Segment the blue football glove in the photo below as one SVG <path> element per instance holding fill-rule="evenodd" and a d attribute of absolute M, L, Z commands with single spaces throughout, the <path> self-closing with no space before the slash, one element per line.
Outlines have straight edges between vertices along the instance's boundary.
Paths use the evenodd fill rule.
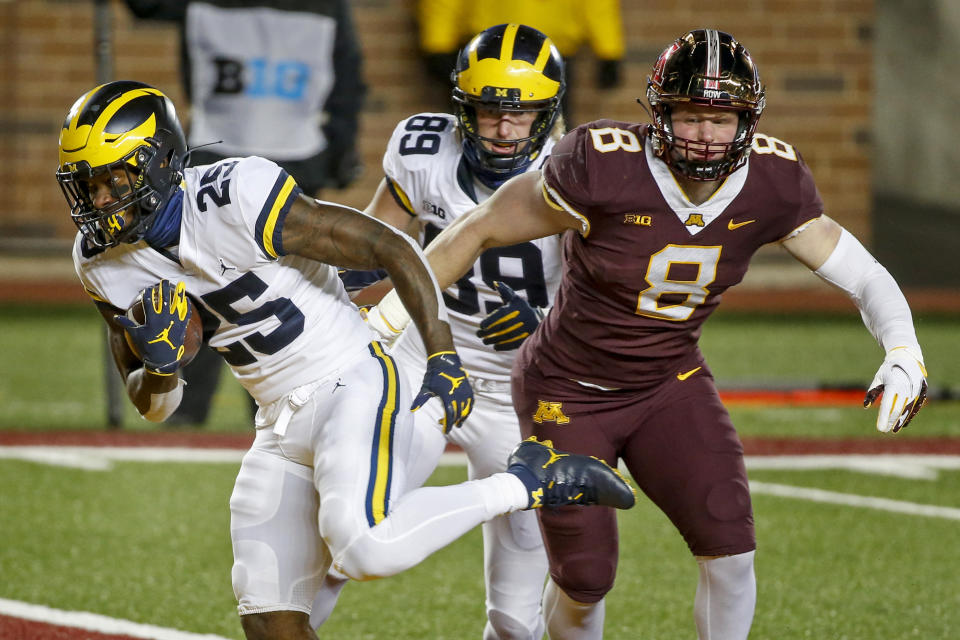
<path fill-rule="evenodd" d="M 443 402 L 445 415 L 440 421 L 443 433 L 448 433 L 451 428 L 460 426 L 466 419 L 472 410 L 473 402 L 473 391 L 467 379 L 468 375 L 462 366 L 458 355 L 451 351 L 443 351 L 431 355 L 427 361 L 427 367 L 420 392 L 413 402 L 410 411 L 416 411 L 434 396 Z"/>
<path fill-rule="evenodd" d="M 542 320 L 544 316 L 542 310 L 532 306 L 505 284 L 501 282 L 492 283 L 505 303 L 490 313 L 483 319 L 477 332 L 477 336 L 481 338 L 485 345 L 492 344 L 495 351 L 503 351 L 517 349 L 526 338 L 530 336 Z"/>
<path fill-rule="evenodd" d="M 180 282 L 175 285 L 164 278 L 157 284 L 142 291 L 141 296 L 144 318 L 142 325 L 124 315 L 114 316 L 115 321 L 124 327 L 130 345 L 143 362 L 146 370 L 161 375 L 173 375 L 180 366 L 185 349 L 184 343 L 191 312 L 186 295 L 184 282 Z"/>

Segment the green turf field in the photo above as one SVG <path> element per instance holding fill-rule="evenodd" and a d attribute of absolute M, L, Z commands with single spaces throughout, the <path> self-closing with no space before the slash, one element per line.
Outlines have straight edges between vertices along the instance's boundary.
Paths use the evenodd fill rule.
<path fill-rule="evenodd" d="M 106 471 L 88 471 L 0 458 L 0 597 L 238 639 L 242 638 L 230 585 L 229 496 L 237 464 L 118 463 Z M 751 639 L 799 639 L 956 638 L 960 627 L 960 592 L 957 588 L 956 559 L 960 554 L 960 520 L 947 516 L 925 516 L 754 493 L 759 545 L 757 559 L 759 602 Z M 105 412 L 100 321 L 91 307 L 46 307 L 42 310 L 8 306 L 0 310 L 0 429 L 102 429 Z M 882 358 L 854 312 L 845 317 L 806 316 L 799 318 L 718 314 L 704 328 L 703 345 L 719 382 L 734 384 L 755 381 L 869 382 Z M 479 532 L 474 531 L 412 570 L 390 579 L 348 586 L 322 638 L 478 638 L 484 621 Z M 669 640 L 695 638 L 691 610 L 697 572 L 687 550 L 663 515 L 641 498 L 637 508 L 621 514 L 621 562 L 617 585 L 608 599 L 607 638 L 653 638 Z M 821 468 L 817 470 L 750 470 L 750 481 L 960 509 L 960 471 L 944 469 L 914 478 Z M 743 435 L 759 436 L 891 438 L 874 432 L 874 413 L 857 408 L 777 408 L 734 408 L 731 412 Z M 959 319 L 926 315 L 917 323 L 934 387 L 960 387 Z M 960 401 L 933 401 L 899 438 L 960 435 Z M 243 391 L 230 379 L 217 398 L 210 431 L 247 431 Z M 464 468 L 444 468 L 431 481 L 446 484 L 464 479 Z M 129 412 L 125 429 L 157 429 Z"/>
<path fill-rule="evenodd" d="M 0 429 L 102 429 L 106 422 L 102 321 L 92 305 L 36 307 L 9 305 L 0 308 L 0 383 Z M 882 353 L 852 308 L 847 315 L 781 316 L 717 312 L 705 325 L 701 343 L 720 386 L 812 384 L 821 383 L 868 385 L 882 360 Z M 849 408 L 789 409 L 732 408 L 731 412 L 742 435 L 778 435 L 803 437 L 872 436 L 873 414 L 853 406 Z M 942 315 L 918 316 L 916 324 L 933 388 L 960 391 L 960 318 Z M 228 372 L 224 372 L 207 431 L 245 431 L 250 428 L 245 393 Z M 960 397 L 951 402 L 932 402 L 903 436 L 960 435 Z M 131 430 L 152 430 L 158 427 L 142 420 L 127 402 L 124 428 Z"/>
<path fill-rule="evenodd" d="M 5 488 L 0 597 L 101 614 L 190 631 L 241 639 L 229 578 L 231 562 L 226 502 L 236 465 L 173 465 L 121 463 L 109 472 L 78 471 L 24 462 L 0 461 L 0 480 Z M 782 640 L 808 638 L 901 638 L 950 639 L 960 627 L 960 597 L 955 584 L 960 521 L 898 514 L 758 495 L 754 500 L 759 546 L 757 558 L 759 601 L 752 637 Z M 451 639 L 478 638 L 483 624 L 480 535 L 474 531 L 406 573 L 376 582 L 349 585 L 321 638 Z M 621 514 L 621 563 L 617 584 L 608 601 L 607 638 L 694 638 L 691 608 L 697 573 L 690 555 L 663 515 L 643 500 L 635 509 Z M 894 480 L 844 472 L 751 472 L 752 480 L 960 506 L 960 473 L 943 473 L 938 480 Z M 448 484 L 465 476 L 462 468 L 445 468 L 435 474 L 433 481 Z"/>

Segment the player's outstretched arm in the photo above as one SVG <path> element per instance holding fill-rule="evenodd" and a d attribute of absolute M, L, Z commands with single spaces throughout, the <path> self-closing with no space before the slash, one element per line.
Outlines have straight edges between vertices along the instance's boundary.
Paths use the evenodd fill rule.
<path fill-rule="evenodd" d="M 401 309 L 405 308 L 423 337 L 428 356 L 428 366 L 421 392 L 414 401 L 414 411 L 435 395 L 442 401 L 445 410 L 444 427 L 448 428 L 462 424 L 472 409 L 473 394 L 455 350 L 442 296 L 419 247 L 410 237 L 379 221 L 351 208 L 301 197 L 292 206 L 286 217 L 282 231 L 282 243 L 284 252 L 351 269 L 385 268 L 395 286 Z"/>
<path fill-rule="evenodd" d="M 458 280 L 472 265 L 485 249 L 516 244 L 580 228 L 579 222 L 573 217 L 548 205 L 543 195 L 541 172 L 532 171 L 513 178 L 502 186 L 488 199 L 446 228 L 426 248 L 427 259 L 442 289 L 446 288 Z"/>
<path fill-rule="evenodd" d="M 859 309 L 865 324 L 885 352 L 885 359 L 868 388 L 863 405 L 869 408 L 880 397 L 880 404 L 876 427 L 881 432 L 897 432 L 908 424 L 924 404 L 927 388 L 927 375 L 920 346 L 917 340 L 909 306 L 898 285 L 886 269 L 880 265 L 853 235 L 827 216 L 822 216 L 796 235 L 783 241 L 784 248 L 823 279 L 847 293 Z"/>
<path fill-rule="evenodd" d="M 411 239 L 390 226 L 348 207 L 301 197 L 291 208 L 285 219 L 282 235 L 284 253 L 297 255 L 349 269 L 369 269 L 384 268 L 388 273 L 401 299 L 424 338 L 427 348 L 435 351 L 452 350 L 452 341 L 440 292 L 423 258 L 421 251 Z"/>
<path fill-rule="evenodd" d="M 388 185 L 388 180 L 385 176 L 381 181 L 375 194 L 371 201 L 364 210 L 365 213 L 394 227 L 403 231 L 413 238 L 417 239 L 419 231 L 419 219 L 400 206 L 391 194 Z M 359 306 L 376 305 L 393 287 L 392 282 L 389 278 L 385 278 L 351 293 L 351 299 Z"/>
<path fill-rule="evenodd" d="M 528 172 L 506 182 L 489 199 L 455 221 L 435 238 L 426 249 L 427 259 L 441 288 L 449 287 L 467 271 L 485 249 L 516 244 L 564 232 L 569 229 L 580 229 L 580 222 L 574 217 L 549 205 L 543 195 L 543 184 L 540 172 Z M 383 334 L 402 331 L 409 319 L 404 316 L 402 306 L 398 305 L 396 292 L 391 291 L 370 311 L 369 318 L 373 327 Z"/>

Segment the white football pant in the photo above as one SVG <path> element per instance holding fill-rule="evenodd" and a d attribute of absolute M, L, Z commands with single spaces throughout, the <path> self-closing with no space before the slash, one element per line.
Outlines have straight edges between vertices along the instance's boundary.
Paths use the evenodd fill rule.
<path fill-rule="evenodd" d="M 423 445 L 409 413 L 410 397 L 403 376 L 398 375 L 394 361 L 373 343 L 369 352 L 353 366 L 319 382 L 298 389 L 285 398 L 259 410 L 255 442 L 244 457 L 231 500 L 231 531 L 234 553 L 233 584 L 241 615 L 279 610 L 310 611 L 313 599 L 330 565 L 352 579 L 365 580 L 394 574 L 413 566 L 475 526 L 495 516 L 526 507 L 528 498 L 524 484 L 511 474 L 497 474 L 486 479 L 443 487 L 424 487 L 404 494 L 408 480 L 407 461 Z"/>

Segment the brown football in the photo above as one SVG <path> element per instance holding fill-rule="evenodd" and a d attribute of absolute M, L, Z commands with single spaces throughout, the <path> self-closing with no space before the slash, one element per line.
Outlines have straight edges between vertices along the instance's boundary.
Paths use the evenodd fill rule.
<path fill-rule="evenodd" d="M 196 355 L 203 343 L 203 323 L 200 313 L 192 300 L 188 295 L 187 300 L 190 313 L 184 343 L 184 353 L 181 366 L 188 364 Z M 142 296 L 138 296 L 126 311 L 126 316 L 139 324 L 143 324 L 145 317 L 142 301 Z M 134 354 L 141 357 L 128 338 L 127 342 Z"/>

